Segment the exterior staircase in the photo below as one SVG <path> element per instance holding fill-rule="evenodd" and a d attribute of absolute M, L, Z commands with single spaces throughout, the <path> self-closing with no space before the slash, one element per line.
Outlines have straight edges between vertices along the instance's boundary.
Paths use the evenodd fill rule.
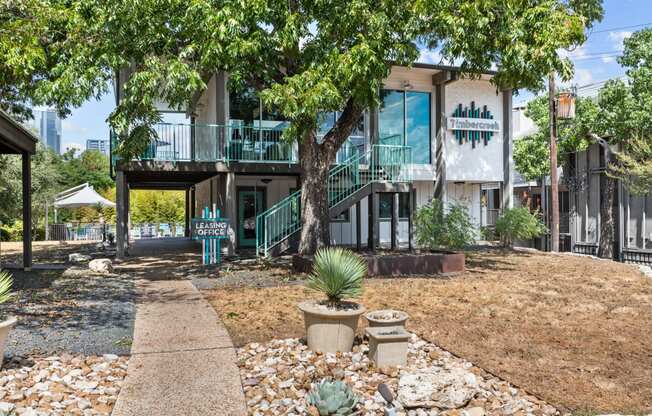
<path fill-rule="evenodd" d="M 339 215 L 361 200 L 382 188 L 382 185 L 404 183 L 412 181 L 412 166 L 411 148 L 407 146 L 388 144 L 375 144 L 366 152 L 357 153 L 331 169 L 327 186 L 329 205 L 329 216 L 333 218 Z M 301 191 L 296 191 L 257 216 L 256 221 L 256 255 L 274 256 L 297 248 L 301 227 Z"/>

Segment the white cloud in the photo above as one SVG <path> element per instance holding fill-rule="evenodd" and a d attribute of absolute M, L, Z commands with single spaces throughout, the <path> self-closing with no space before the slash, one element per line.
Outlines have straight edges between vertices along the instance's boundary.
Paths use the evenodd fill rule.
<path fill-rule="evenodd" d="M 628 38 L 632 35 L 632 31 L 611 31 L 613 32 L 609 32 L 608 36 L 609 38 L 612 42 L 615 49 L 621 50 L 623 46 L 623 41 Z"/>
<path fill-rule="evenodd" d="M 603 63 L 611 63 L 615 62 L 615 57 L 611 56 L 603 56 L 601 59 Z"/>
<path fill-rule="evenodd" d="M 440 52 L 438 51 L 427 49 L 420 49 L 420 56 L 418 62 L 422 63 L 439 64 L 442 62 L 442 57 Z"/>
<path fill-rule="evenodd" d="M 587 69 L 577 68 L 575 72 L 575 75 L 573 80 L 574 84 L 581 86 L 584 85 L 592 83 L 594 79 L 592 71 L 591 71 Z"/>
<path fill-rule="evenodd" d="M 89 129 L 85 127 L 79 125 L 69 120 L 62 120 L 62 129 L 64 133 L 79 134 L 84 134 L 88 133 Z"/>
<path fill-rule="evenodd" d="M 569 57 L 567 58 L 573 59 L 585 57 L 587 54 L 586 45 L 581 45 L 571 50 L 563 49 L 559 49 L 558 52 L 559 56 L 563 57 L 564 58 Z"/>

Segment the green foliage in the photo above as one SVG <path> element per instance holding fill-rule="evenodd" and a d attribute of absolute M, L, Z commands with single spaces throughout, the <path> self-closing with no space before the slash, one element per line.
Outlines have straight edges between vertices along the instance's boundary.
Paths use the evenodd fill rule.
<path fill-rule="evenodd" d="M 419 245 L 435 250 L 444 248 L 449 249 L 461 249 L 475 242 L 474 228 L 467 210 L 465 206 L 455 203 L 450 203 L 446 208 L 441 201 L 435 199 L 418 209 L 415 216 L 415 222 L 416 240 Z"/>
<path fill-rule="evenodd" d="M 480 235 L 483 240 L 488 241 L 493 241 L 497 239 L 497 236 L 494 227 L 482 226 L 480 229 Z"/>
<path fill-rule="evenodd" d="M 618 159 L 609 165 L 607 174 L 623 181 L 631 193 L 639 195 L 648 193 L 652 186 L 652 124 L 649 119 L 652 112 L 652 35 L 652 29 L 646 28 L 635 33 L 624 41 L 624 51 L 618 61 L 626 70 L 628 82 L 618 79 L 608 81 L 600 90 L 597 101 L 578 98 L 576 119 L 559 121 L 559 149 L 560 159 L 568 152 L 582 150 L 592 141 L 588 139 L 588 133 L 593 133 L 605 139 L 618 153 Z M 549 166 L 547 96 L 539 97 L 528 104 L 527 115 L 534 120 L 539 132 L 514 143 L 514 158 L 517 170 L 531 181 L 549 173 Z"/>
<path fill-rule="evenodd" d="M 20 219 L 10 224 L 4 224 L 0 225 L 0 241 L 21 241 L 23 234 L 23 223 Z"/>
<path fill-rule="evenodd" d="M 96 150 L 87 150 L 76 156 L 76 149 L 72 149 L 62 155 L 61 172 L 64 178 L 65 185 L 71 187 L 88 182 L 98 192 L 102 192 L 114 185 L 114 182 L 109 175 L 109 157 Z"/>
<path fill-rule="evenodd" d="M 8 272 L 0 270 L 0 304 L 4 304 L 13 298 L 13 294 L 11 291 L 13 284 L 13 278 Z"/>
<path fill-rule="evenodd" d="M 149 223 L 183 223 L 185 219 L 185 195 L 183 191 L 166 191 L 144 190 L 137 190 L 131 192 L 130 205 L 130 209 L 132 217 L 132 223 L 136 224 Z"/>
<path fill-rule="evenodd" d="M 518 208 L 506 209 L 496 221 L 495 231 L 504 246 L 512 247 L 515 240 L 527 240 L 538 237 L 546 233 L 547 229 L 541 220 L 538 215 L 532 213 L 526 208 L 520 207 Z"/>
<path fill-rule="evenodd" d="M 324 379 L 314 386 L 309 393 L 307 400 L 309 404 L 316 407 L 320 416 L 339 415 L 353 415 L 358 404 L 359 400 L 350 387 L 342 381 L 333 381 L 329 379 Z"/>
<path fill-rule="evenodd" d="M 307 286 L 312 289 L 322 292 L 327 298 L 329 302 L 333 304 L 341 302 L 345 298 L 354 298 L 359 297 L 362 293 L 362 281 L 367 272 L 367 264 L 362 258 L 351 251 L 340 247 L 328 247 L 318 250 L 314 257 L 313 267 L 313 271 L 307 281 Z"/>
<path fill-rule="evenodd" d="M 114 73 L 129 66 L 134 72 L 124 86 L 121 102 L 109 117 L 109 124 L 124 139 L 117 150 L 126 158 L 141 153 L 153 133 L 150 126 L 161 118 L 154 104 L 160 100 L 180 110 L 191 109 L 215 71 L 228 70 L 232 85 L 255 84 L 265 104 L 277 108 L 292 124 L 287 136 L 293 139 L 306 138 L 315 127 L 318 112 L 344 110 L 340 119 L 357 119 L 363 109 L 378 102 L 378 90 L 393 63 L 409 65 L 418 60 L 418 44 L 441 49 L 444 62 L 461 61 L 464 72 L 477 73 L 499 63 L 495 81 L 498 86 L 542 88 L 542 77 L 555 69 L 566 80 L 572 76 L 572 63 L 558 55 L 556 50 L 574 47 L 585 41 L 585 29 L 602 18 L 601 0 L 534 0 L 530 1 L 492 0 L 393 0 L 381 2 L 373 0 L 334 0 L 326 2 L 237 1 L 199 0 L 190 2 L 179 0 L 116 0 L 111 2 L 22 0 L 9 0 L 0 19 L 0 33 L 12 35 L 0 37 L 0 106 L 21 114 L 25 102 L 55 106 L 62 114 L 84 102 L 110 91 Z M 324 151 L 333 156 L 340 136 L 348 136 L 336 127 L 326 135 Z"/>
<path fill-rule="evenodd" d="M 537 180 L 550 174 L 550 160 L 549 145 L 550 141 L 549 126 L 548 95 L 546 94 L 529 101 L 525 115 L 532 119 L 537 129 L 535 133 L 515 141 L 514 146 L 514 160 L 516 169 L 528 181 Z M 597 104 L 589 98 L 577 97 L 576 102 L 576 118 L 571 120 L 558 120 L 558 161 L 561 165 L 567 153 L 583 150 L 591 143 L 588 134 L 593 132 L 599 116 Z"/>

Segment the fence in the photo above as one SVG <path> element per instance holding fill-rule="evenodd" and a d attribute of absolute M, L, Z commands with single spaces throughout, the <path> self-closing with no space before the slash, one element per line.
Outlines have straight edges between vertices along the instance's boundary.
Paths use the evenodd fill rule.
<path fill-rule="evenodd" d="M 48 240 L 53 241 L 103 241 L 109 233 L 115 235 L 115 225 L 111 224 L 89 223 L 65 223 L 63 224 L 50 224 Z"/>
<path fill-rule="evenodd" d="M 130 229 L 130 237 L 134 239 L 149 239 L 171 237 L 184 237 L 185 233 L 185 224 L 149 223 L 133 225 Z"/>

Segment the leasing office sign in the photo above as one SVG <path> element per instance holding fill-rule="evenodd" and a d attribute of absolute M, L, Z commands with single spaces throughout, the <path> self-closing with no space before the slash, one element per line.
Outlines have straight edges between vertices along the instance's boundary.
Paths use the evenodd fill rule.
<path fill-rule="evenodd" d="M 452 117 L 447 117 L 447 127 L 454 132 L 457 141 L 461 144 L 470 141 L 472 144 L 472 148 L 475 148 L 477 142 L 483 141 L 486 146 L 495 133 L 500 132 L 501 126 L 499 121 L 495 120 L 493 114 L 488 110 L 486 105 L 481 108 L 476 108 L 475 102 L 471 102 L 470 107 L 464 107 L 460 103 L 453 113 Z"/>

